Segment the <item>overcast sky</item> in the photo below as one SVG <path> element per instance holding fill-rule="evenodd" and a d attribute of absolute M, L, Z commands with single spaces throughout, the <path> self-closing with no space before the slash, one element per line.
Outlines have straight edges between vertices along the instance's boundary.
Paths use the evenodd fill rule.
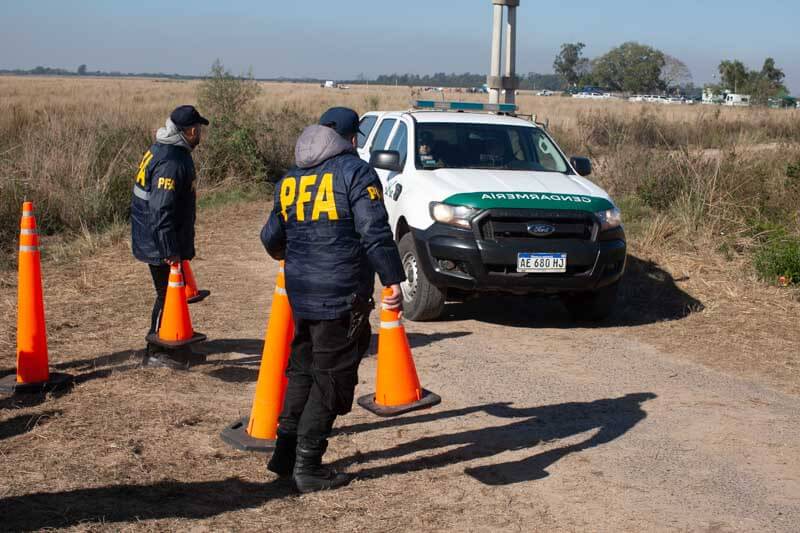
<path fill-rule="evenodd" d="M 488 72 L 491 25 L 491 0 L 290 0 L 283 4 L 274 0 L 198 0 L 182 2 L 147 0 L 0 0 L 0 68 L 31 68 L 39 65 L 73 69 L 85 62 L 91 70 L 196 74 L 206 73 L 216 57 L 237 73 L 252 67 L 256 77 L 310 77 L 332 79 L 355 78 L 360 72 L 371 77 L 381 73 Z M 787 86 L 800 94 L 800 2 L 787 0 L 667 1 L 520 1 L 518 71 L 552 72 L 552 61 L 562 42 L 586 42 L 586 54 L 592 58 L 625 41 L 638 41 L 658 48 L 687 62 L 697 84 L 712 81 L 720 59 L 741 59 L 749 68 L 760 69 L 765 57 L 772 56 L 787 75 Z"/>

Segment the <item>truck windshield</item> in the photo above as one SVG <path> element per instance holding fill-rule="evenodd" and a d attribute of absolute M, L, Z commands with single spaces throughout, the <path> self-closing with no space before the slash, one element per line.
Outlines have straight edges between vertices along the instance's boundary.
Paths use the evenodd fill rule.
<path fill-rule="evenodd" d="M 440 168 L 463 169 L 487 169 L 544 171 L 564 173 L 568 171 L 568 165 L 549 137 L 537 127 L 459 123 L 418 123 L 416 131 L 416 167 L 420 169 L 435 170 Z"/>

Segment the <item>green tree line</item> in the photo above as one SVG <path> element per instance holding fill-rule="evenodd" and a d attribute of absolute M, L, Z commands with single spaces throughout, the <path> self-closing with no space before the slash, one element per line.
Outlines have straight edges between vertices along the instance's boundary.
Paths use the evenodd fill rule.
<path fill-rule="evenodd" d="M 627 42 L 592 60 L 582 55 L 586 45 L 581 42 L 563 44 L 553 63 L 554 72 L 570 87 L 599 86 L 615 91 L 634 93 L 666 92 L 671 93 L 685 92 L 693 88 L 691 72 L 683 61 L 653 47 L 635 42 Z M 761 70 L 750 70 L 740 60 L 722 60 L 718 67 L 720 83 L 711 87 L 718 92 L 724 91 L 752 95 L 754 103 L 765 104 L 772 98 L 789 95 L 783 82 L 785 76 L 772 57 L 765 59 Z"/>

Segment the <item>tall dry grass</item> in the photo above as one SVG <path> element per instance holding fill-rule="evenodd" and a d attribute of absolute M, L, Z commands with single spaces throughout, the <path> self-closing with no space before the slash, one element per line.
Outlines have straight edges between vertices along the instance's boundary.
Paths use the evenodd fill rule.
<path fill-rule="evenodd" d="M 518 100 L 522 113 L 535 114 L 540 122 L 548 121 L 551 132 L 568 153 L 593 157 L 596 171 L 593 178 L 609 190 L 622 205 L 634 235 L 663 244 L 667 235 L 677 247 L 688 240 L 704 239 L 728 253 L 746 253 L 772 234 L 798 235 L 797 205 L 800 200 L 800 178 L 792 178 L 787 169 L 800 161 L 800 111 L 636 104 L 620 101 L 591 101 L 557 97 L 538 97 L 522 93 Z M 16 226 L 23 197 L 34 200 L 44 232 L 87 235 L 126 219 L 131 184 L 139 159 L 172 108 L 182 103 L 196 103 L 198 82 L 127 79 L 25 78 L 0 77 L 0 249 L 10 250 L 16 238 Z M 414 94 L 410 88 L 356 86 L 347 91 L 323 89 L 311 84 L 262 84 L 259 96 L 243 117 L 241 130 L 215 145 L 213 135 L 196 153 L 200 193 L 277 175 L 291 164 L 295 136 L 329 106 L 342 105 L 362 111 L 407 108 Z M 422 98 L 473 99 L 477 96 L 449 91 L 444 96 L 422 93 Z"/>

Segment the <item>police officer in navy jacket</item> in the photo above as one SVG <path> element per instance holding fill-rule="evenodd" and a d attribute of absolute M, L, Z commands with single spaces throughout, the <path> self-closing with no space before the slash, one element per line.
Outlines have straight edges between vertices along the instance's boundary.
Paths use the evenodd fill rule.
<path fill-rule="evenodd" d="M 158 129 L 156 141 L 144 155 L 139 167 L 132 192 L 131 209 L 132 251 L 135 257 L 149 266 L 156 292 L 156 297 L 151 316 L 150 334 L 157 332 L 164 303 L 171 265 L 194 258 L 195 221 L 196 217 L 195 168 L 191 152 L 199 145 L 202 135 L 202 127 L 210 123 L 193 106 L 184 105 L 175 109 L 167 120 L 165 127 Z M 149 344 L 144 363 L 154 366 L 165 366 L 173 368 L 184 368 L 188 362 L 179 358 L 177 353 L 169 355 L 157 352 L 157 348 Z"/>
<path fill-rule="evenodd" d="M 299 491 L 306 492 L 338 487 L 347 483 L 350 478 L 320 464 L 335 418 L 350 411 L 358 378 L 357 369 L 371 338 L 368 316 L 373 306 L 372 297 L 376 271 L 383 286 L 392 287 L 392 295 L 381 303 L 391 308 L 400 308 L 403 300 L 399 285 L 406 278 L 383 203 L 382 187 L 376 172 L 358 157 L 355 150 L 359 116 L 351 109 L 333 108 L 323 114 L 319 124 L 306 128 L 297 142 L 295 152 L 296 165 L 276 185 L 274 205 L 260 237 L 269 255 L 276 259 L 285 259 L 286 287 L 295 322 L 295 332 L 287 374 L 289 381 L 279 425 L 276 449 L 268 465 L 269 469 L 281 476 L 292 475 Z"/>

